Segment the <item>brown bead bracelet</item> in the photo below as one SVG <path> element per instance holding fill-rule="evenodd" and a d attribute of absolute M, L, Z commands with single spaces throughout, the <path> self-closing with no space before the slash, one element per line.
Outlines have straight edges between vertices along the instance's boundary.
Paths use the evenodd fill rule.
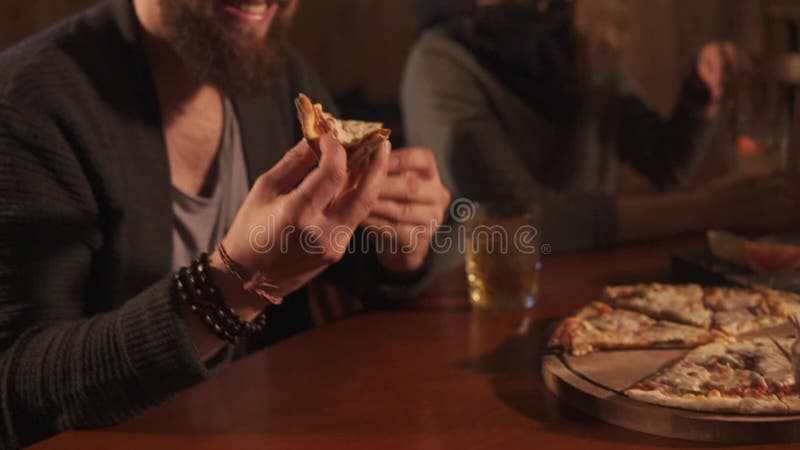
<path fill-rule="evenodd" d="M 234 343 L 261 333 L 265 328 L 267 320 L 266 312 L 261 313 L 254 321 L 249 322 L 241 318 L 222 296 L 209 277 L 209 263 L 208 254 L 204 254 L 192 261 L 189 267 L 184 267 L 173 276 L 173 288 L 177 297 L 191 308 L 216 335 L 225 340 Z"/>

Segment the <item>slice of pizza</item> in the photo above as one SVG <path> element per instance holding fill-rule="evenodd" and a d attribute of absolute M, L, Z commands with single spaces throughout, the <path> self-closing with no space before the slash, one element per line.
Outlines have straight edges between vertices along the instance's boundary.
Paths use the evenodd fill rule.
<path fill-rule="evenodd" d="M 692 348 L 711 342 L 726 340 L 730 338 L 720 332 L 672 322 L 655 320 L 643 314 L 623 309 L 616 309 L 604 303 L 596 302 L 587 306 L 574 315 L 562 321 L 555 331 L 548 344 L 551 349 L 559 349 L 570 353 L 575 356 L 585 355 L 600 350 L 611 350 L 653 348 Z"/>
<path fill-rule="evenodd" d="M 658 320 L 667 320 L 708 329 L 712 322 L 712 313 L 705 305 L 703 301 L 703 290 L 701 286 L 695 284 L 683 285 L 672 285 L 656 283 L 627 286 L 618 286 L 606 287 L 604 293 L 604 300 L 616 308 L 627 309 L 641 313 Z"/>
<path fill-rule="evenodd" d="M 773 315 L 766 301 L 766 297 L 763 292 L 757 290 L 716 287 L 705 287 L 704 303 L 713 311 L 713 327 L 734 336 L 781 324 L 786 321 L 785 317 L 781 317 Z"/>
<path fill-rule="evenodd" d="M 699 348 L 687 355 L 686 360 L 708 368 L 713 371 L 722 372 L 729 370 L 746 370 L 755 372 L 764 379 L 770 394 L 782 395 L 796 391 L 792 364 L 788 352 L 793 343 L 793 338 L 779 338 L 759 337 L 742 341 L 707 346 Z M 739 386 L 740 389 L 747 390 L 748 386 Z"/>
<path fill-rule="evenodd" d="M 800 312 L 800 297 L 795 294 L 773 290 L 708 287 L 705 291 L 704 303 L 713 312 L 712 327 L 732 335 L 739 335 L 777 326 L 786 323 L 789 315 Z"/>
<path fill-rule="evenodd" d="M 791 363 L 776 345 L 782 345 L 767 338 L 758 338 L 741 342 L 713 343 L 698 348 L 690 352 L 682 359 L 625 391 L 626 395 L 638 400 L 660 405 L 700 411 L 751 414 L 787 414 L 791 409 L 786 399 L 792 397 L 796 391 Z"/>
<path fill-rule="evenodd" d="M 297 111 L 303 134 L 305 138 L 319 158 L 321 154 L 319 146 L 319 139 L 326 134 L 330 134 L 340 142 L 347 152 L 348 156 L 348 168 L 352 169 L 359 165 L 381 147 L 379 146 L 391 136 L 391 130 L 384 128 L 382 123 L 338 119 L 324 110 L 321 104 L 314 104 L 308 96 L 301 93 L 295 101 Z"/>

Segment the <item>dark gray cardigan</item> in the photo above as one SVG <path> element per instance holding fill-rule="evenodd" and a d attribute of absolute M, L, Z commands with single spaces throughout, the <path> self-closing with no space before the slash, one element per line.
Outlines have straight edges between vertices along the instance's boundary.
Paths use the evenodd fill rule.
<path fill-rule="evenodd" d="M 109 0 L 18 45 L 0 55 L 0 349 L 0 448 L 25 445 L 67 429 L 103 426 L 128 418 L 209 377 L 196 352 L 170 292 L 171 223 L 170 175 L 157 98 L 139 36 L 141 30 L 129 0 Z M 283 73 L 268 96 L 253 100 L 234 100 L 241 128 L 250 183 L 271 166 L 301 138 L 292 108 L 292 98 L 300 90 L 330 105 L 330 98 L 296 52 L 288 49 Z M 301 292 L 273 311 L 265 344 L 309 326 L 307 294 Z M 374 287 L 371 292 L 403 291 L 403 285 L 377 285 L 381 275 L 368 256 L 350 256 L 330 273 L 356 274 L 353 285 Z"/>

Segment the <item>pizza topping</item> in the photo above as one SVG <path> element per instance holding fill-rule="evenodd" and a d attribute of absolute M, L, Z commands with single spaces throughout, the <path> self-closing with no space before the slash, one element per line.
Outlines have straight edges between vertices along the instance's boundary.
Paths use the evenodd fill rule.
<path fill-rule="evenodd" d="M 785 323 L 785 318 L 773 315 L 760 313 L 756 314 L 747 309 L 739 310 L 722 311 L 714 313 L 712 327 L 732 335 L 738 335 L 758 330 L 777 326 Z"/>
<path fill-rule="evenodd" d="M 656 383 L 661 388 L 668 388 L 674 392 L 701 392 L 706 381 L 710 378 L 710 374 L 706 368 L 689 362 L 683 364 L 679 364 L 670 371 L 665 372 L 660 375 L 655 377 Z M 654 386 L 651 382 L 650 386 Z"/>
<path fill-rule="evenodd" d="M 703 302 L 703 289 L 698 285 L 669 285 L 655 283 L 632 286 L 621 286 L 605 288 L 604 299 L 616 307 L 628 309 L 642 313 L 657 319 L 667 320 L 705 328 L 710 328 L 712 318 L 711 311 L 706 308 Z"/>
<path fill-rule="evenodd" d="M 787 344 L 790 339 L 783 338 L 774 342 L 766 337 L 734 343 L 714 343 L 700 347 L 688 353 L 684 358 L 626 391 L 630 395 L 641 400 L 672 406 L 711 411 L 780 413 L 788 412 L 789 408 L 781 399 L 796 397 L 796 388 L 790 362 L 777 346 Z M 674 398 L 697 398 L 697 403 L 675 403 Z M 725 399 L 725 404 L 711 401 Z M 647 395 L 648 391 L 657 395 Z"/>
<path fill-rule="evenodd" d="M 715 389 L 726 394 L 736 394 L 747 395 L 768 393 L 768 385 L 761 375 L 753 371 L 736 369 L 738 370 L 716 371 L 711 371 L 709 379 L 703 386 L 704 390 Z"/>
<path fill-rule="evenodd" d="M 761 292 L 751 290 L 711 287 L 705 289 L 704 303 L 714 311 L 726 311 L 745 310 L 758 307 L 763 300 L 764 296 Z"/>
<path fill-rule="evenodd" d="M 321 154 L 319 147 L 319 139 L 326 134 L 330 134 L 340 142 L 347 152 L 348 156 L 348 168 L 356 167 L 373 153 L 378 150 L 383 142 L 389 139 L 392 130 L 385 129 L 382 123 L 347 120 L 341 120 L 326 112 L 321 104 L 314 104 L 309 97 L 301 93 L 295 101 L 303 135 L 319 158 Z"/>
<path fill-rule="evenodd" d="M 800 314 L 800 295 L 788 292 L 765 289 L 762 291 L 765 297 L 764 308 L 769 314 L 786 319 L 792 315 L 796 314 Z"/>

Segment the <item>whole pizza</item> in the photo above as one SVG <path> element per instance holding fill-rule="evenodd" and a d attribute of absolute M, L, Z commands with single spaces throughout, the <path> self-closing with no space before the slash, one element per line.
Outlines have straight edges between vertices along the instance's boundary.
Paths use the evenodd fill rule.
<path fill-rule="evenodd" d="M 751 334 L 787 323 L 791 315 L 800 314 L 800 296 L 792 293 L 763 289 L 745 289 L 710 287 L 695 285 L 639 284 L 641 285 L 606 287 L 601 300 L 588 305 L 560 323 L 549 340 L 549 349 L 580 356 L 599 351 L 633 349 L 690 348 L 683 358 L 669 363 L 659 371 L 624 390 L 624 394 L 634 399 L 663 406 L 710 412 L 752 414 L 800 414 L 800 395 L 796 386 L 791 351 L 795 342 L 793 338 L 765 336 L 742 339 L 742 334 Z"/>

